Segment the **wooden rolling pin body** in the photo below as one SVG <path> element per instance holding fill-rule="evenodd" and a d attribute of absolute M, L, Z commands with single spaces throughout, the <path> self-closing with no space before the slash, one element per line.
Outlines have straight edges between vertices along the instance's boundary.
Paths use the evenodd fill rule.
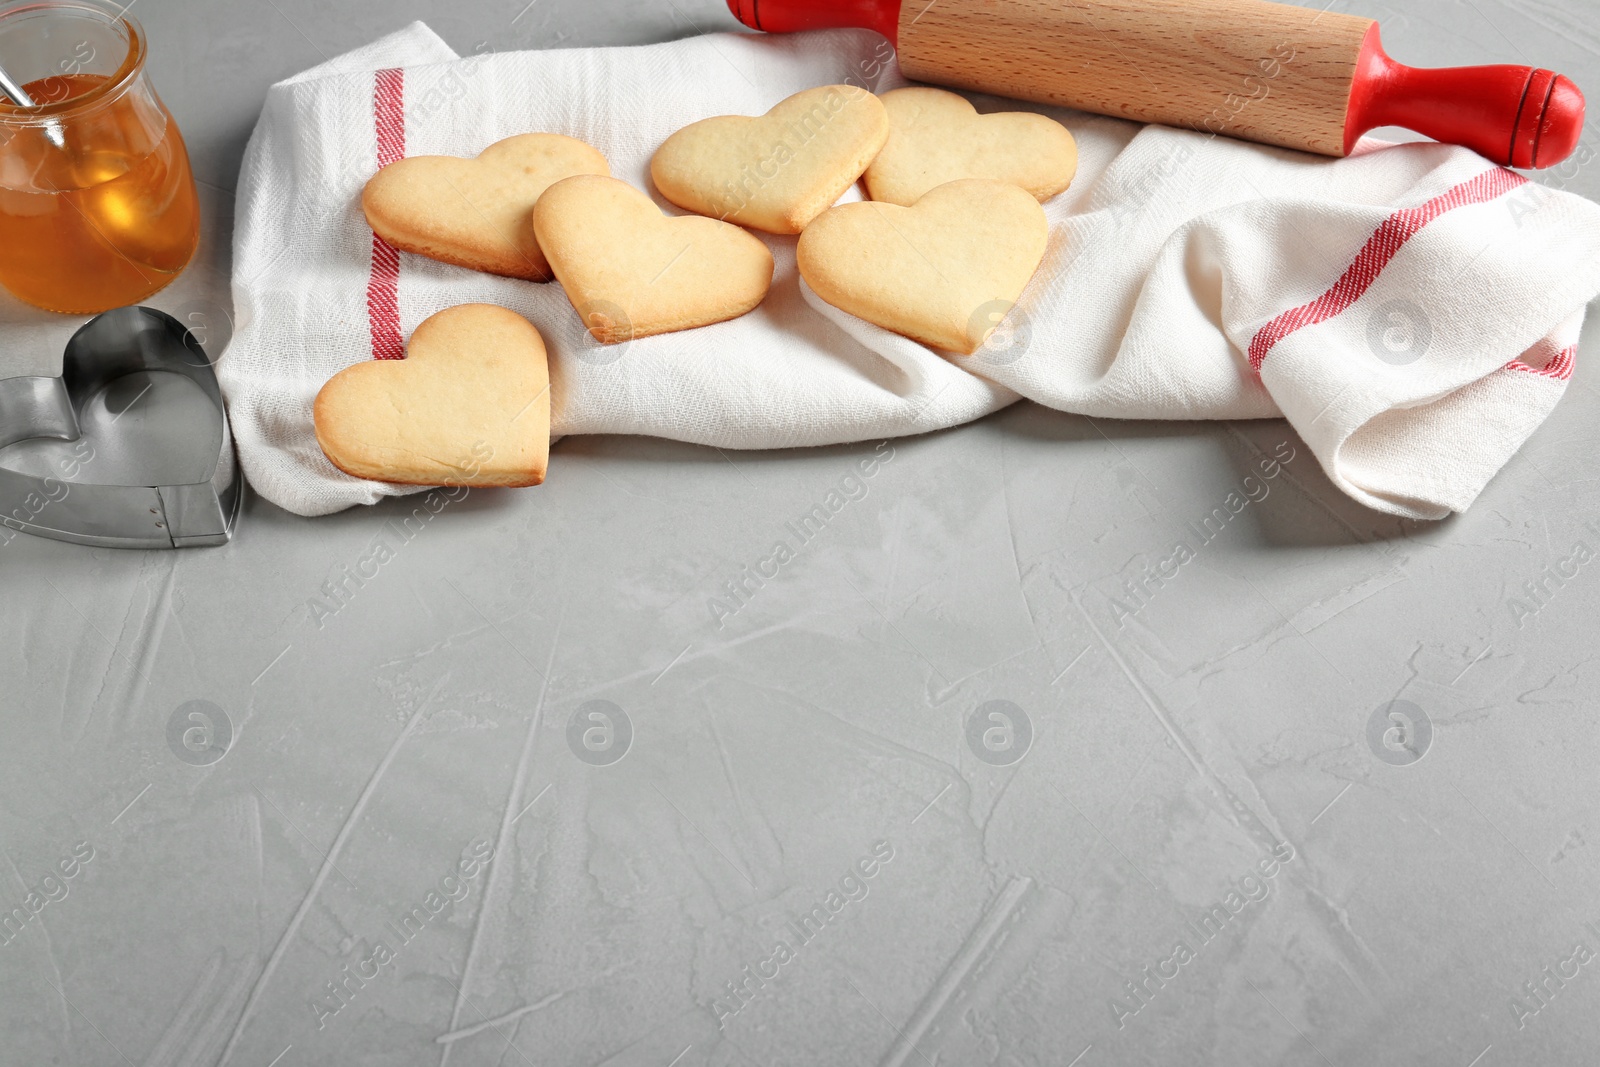
<path fill-rule="evenodd" d="M 1332 156 L 1348 155 L 1361 135 L 1381 126 L 1400 125 L 1446 142 L 1468 146 L 1500 164 L 1528 168 L 1554 165 L 1572 155 L 1582 129 L 1585 100 L 1572 81 L 1546 70 L 1511 65 L 1426 70 L 1408 67 L 1387 57 L 1373 19 L 1256 0 L 729 0 L 733 14 L 751 28 L 777 32 L 843 26 L 874 28 L 894 42 L 907 78 L 1142 121 L 1201 130 Z"/>
<path fill-rule="evenodd" d="M 908 0 L 900 9 L 897 48 L 907 78 L 1070 107 L 1145 122 L 1199 129 L 1326 155 L 1343 155 L 1347 107 L 1361 49 L 1374 20 L 1253 0 L 1210 0 L 1200 21 L 1193 0 L 1101 0 L 1079 4 L 1050 0 Z"/>

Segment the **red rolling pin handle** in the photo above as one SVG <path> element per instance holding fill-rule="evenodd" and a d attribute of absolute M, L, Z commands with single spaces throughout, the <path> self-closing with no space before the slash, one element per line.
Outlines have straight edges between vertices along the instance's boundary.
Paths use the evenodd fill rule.
<path fill-rule="evenodd" d="M 1418 70 L 1395 62 L 1384 53 L 1375 24 L 1366 37 L 1352 87 L 1346 123 L 1346 152 L 1362 134 L 1382 126 L 1399 126 L 1446 143 L 1463 145 L 1502 165 L 1525 169 L 1548 167 L 1566 160 L 1576 150 L 1582 130 L 1586 101 L 1572 81 L 1548 70 L 1509 65 Z"/>
<path fill-rule="evenodd" d="M 1420 70 L 1395 62 L 1384 52 L 1375 23 L 1365 36 L 1350 84 L 1343 150 L 1348 153 L 1362 134 L 1383 126 L 1399 126 L 1446 143 L 1465 145 L 1500 165 L 1529 169 L 1553 166 L 1567 159 L 1576 149 L 1582 131 L 1585 108 L 1584 96 L 1569 79 L 1549 71 L 1522 66 L 1491 66 Z M 901 0 L 726 0 L 734 16 L 752 29 L 773 32 L 842 27 L 862 27 L 875 30 L 898 45 Z"/>
<path fill-rule="evenodd" d="M 753 29 L 766 32 L 794 32 L 813 29 L 840 28 L 866 28 L 875 30 L 896 44 L 898 17 L 902 0 L 727 0 L 730 11 L 743 24 Z"/>

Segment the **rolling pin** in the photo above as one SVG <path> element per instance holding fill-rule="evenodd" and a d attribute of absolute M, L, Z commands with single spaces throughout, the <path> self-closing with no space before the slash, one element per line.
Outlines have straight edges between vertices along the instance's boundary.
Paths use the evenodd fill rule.
<path fill-rule="evenodd" d="M 1194 129 L 1330 156 L 1348 156 L 1363 133 L 1397 125 L 1446 143 L 1467 146 L 1500 165 L 1528 169 L 1548 167 L 1567 159 L 1577 147 L 1583 124 L 1585 98 L 1571 80 L 1548 70 L 1508 65 L 1435 69 L 1412 69 L 1385 54 L 1374 19 L 1259 0 L 726 0 L 735 17 L 753 29 L 776 32 L 849 26 L 874 29 L 895 44 L 903 74 L 911 79 L 1147 122 Z"/>

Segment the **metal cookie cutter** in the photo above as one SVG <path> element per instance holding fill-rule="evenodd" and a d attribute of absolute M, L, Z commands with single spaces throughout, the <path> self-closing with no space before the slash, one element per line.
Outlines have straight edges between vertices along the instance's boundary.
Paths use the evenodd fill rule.
<path fill-rule="evenodd" d="M 230 539 L 244 494 L 223 401 L 210 359 L 189 331 L 170 315 L 145 307 L 127 307 L 99 315 L 80 328 L 66 346 L 61 377 L 0 378 L 0 526 L 54 539 L 102 547 L 153 549 L 221 545 Z M 0 529 L 0 542 L 10 539 L 6 529 Z"/>

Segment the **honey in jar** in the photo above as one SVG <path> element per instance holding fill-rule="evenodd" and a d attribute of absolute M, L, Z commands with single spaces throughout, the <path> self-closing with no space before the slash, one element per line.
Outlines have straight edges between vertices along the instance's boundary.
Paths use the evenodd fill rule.
<path fill-rule="evenodd" d="M 198 205 L 186 150 L 176 124 L 152 90 L 144 71 L 144 41 L 137 23 L 91 0 L 51 0 L 29 4 L 18 16 L 0 7 L 0 57 L 19 34 L 36 38 L 22 63 L 5 65 L 16 77 L 18 65 L 47 63 L 53 53 L 49 41 L 73 41 L 44 69 L 53 71 L 22 84 L 36 106 L 29 109 L 0 101 L 0 285 L 27 302 L 55 312 L 90 314 L 138 302 L 170 283 L 190 261 L 198 241 Z M 66 28 L 37 24 L 42 14 L 76 23 Z M 11 24 L 31 16 L 37 23 L 30 27 Z"/>

